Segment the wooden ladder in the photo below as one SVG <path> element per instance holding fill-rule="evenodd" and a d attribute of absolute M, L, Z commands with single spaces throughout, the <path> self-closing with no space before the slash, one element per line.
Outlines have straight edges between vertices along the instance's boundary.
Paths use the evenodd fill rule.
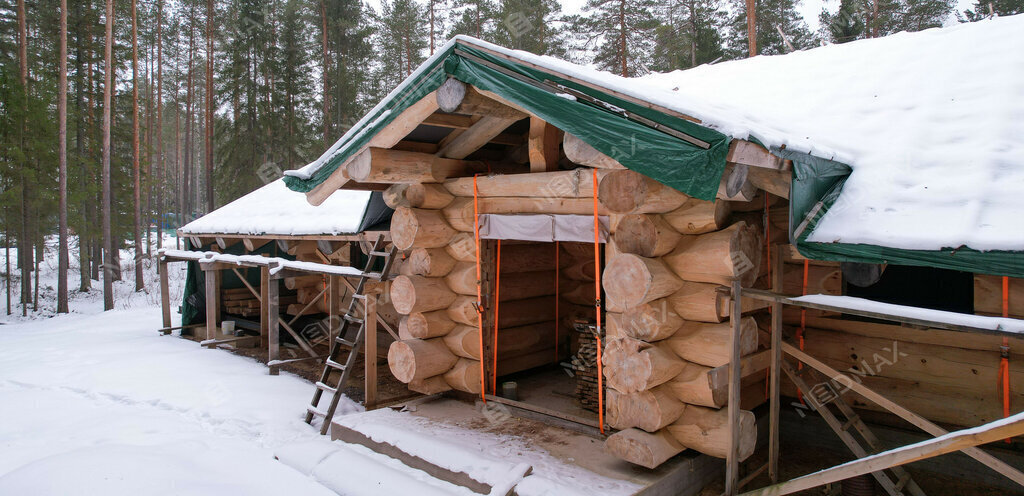
<path fill-rule="evenodd" d="M 862 458 L 885 450 L 880 441 L 843 397 L 842 393 L 823 381 L 815 383 L 826 388 L 828 395 L 824 401 L 816 395 L 803 376 L 813 377 L 816 381 L 824 378 L 817 371 L 807 366 L 797 370 L 787 361 L 781 361 L 781 367 L 783 371 L 803 393 L 807 404 L 819 414 L 857 458 Z M 902 466 L 896 466 L 884 471 L 877 471 L 872 474 L 889 496 L 902 496 L 906 493 L 915 496 L 925 496 L 925 494 Z M 864 443 L 863 445 L 851 431 L 857 431 Z M 834 405 L 838 414 L 831 409 L 830 405 Z"/>
<path fill-rule="evenodd" d="M 315 391 L 304 421 L 309 425 L 316 416 L 324 418 L 320 434 L 327 434 L 341 396 L 340 391 L 348 380 L 356 359 L 364 344 L 365 317 L 354 316 L 355 311 L 368 296 L 363 293 L 367 280 L 383 281 L 388 279 L 396 249 L 393 245 L 388 251 L 383 251 L 384 236 L 380 235 L 369 252 L 367 263 L 354 288 L 349 307 L 342 317 L 338 332 L 334 338 L 319 381 L 315 385 Z M 325 411 L 318 408 L 322 396 L 325 391 L 332 395 L 329 407 Z M 380 272 L 372 272 L 373 267 L 381 257 L 384 261 L 384 265 Z M 366 350 L 366 360 L 376 360 L 376 350 Z M 350 340 L 345 339 L 351 330 L 355 330 L 355 337 Z M 337 380 L 331 381 L 332 374 L 337 376 Z M 342 356 L 347 352 L 343 361 Z"/>

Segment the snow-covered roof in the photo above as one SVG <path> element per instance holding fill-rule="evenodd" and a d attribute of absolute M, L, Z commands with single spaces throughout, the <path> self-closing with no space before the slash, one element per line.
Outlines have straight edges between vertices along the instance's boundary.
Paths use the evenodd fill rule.
<path fill-rule="evenodd" d="M 932 250 L 965 246 L 979 250 L 1024 250 L 1024 108 L 1024 14 L 973 23 L 823 47 L 784 55 L 758 57 L 637 78 L 625 78 L 553 58 L 504 48 L 470 37 L 458 36 L 419 68 L 429 67 L 455 43 L 467 44 L 496 52 L 514 60 L 697 118 L 706 126 L 738 139 L 753 137 L 767 145 L 849 164 L 854 170 L 840 199 L 818 224 L 809 241 L 871 244 L 896 248 Z M 285 174 L 307 179 L 362 132 L 370 122 L 360 122 L 315 162 Z M 415 72 L 377 107 L 381 107 L 419 75 Z"/>
<path fill-rule="evenodd" d="M 181 227 L 179 232 L 192 235 L 209 234 L 271 235 L 326 235 L 349 234 L 358 232 L 372 192 L 366 191 L 338 190 L 319 206 L 313 206 L 307 202 L 304 194 L 290 191 L 280 178 L 252 192 Z"/>

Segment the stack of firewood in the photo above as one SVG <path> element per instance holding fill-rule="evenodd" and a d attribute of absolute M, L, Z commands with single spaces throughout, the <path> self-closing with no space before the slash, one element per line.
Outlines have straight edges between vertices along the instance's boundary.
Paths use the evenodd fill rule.
<path fill-rule="evenodd" d="M 597 412 L 600 405 L 597 360 L 597 353 L 598 343 L 596 333 L 596 326 L 588 322 L 584 322 L 574 325 L 577 340 L 572 359 L 567 364 L 576 380 L 575 395 L 580 406 L 586 410 Z"/>
<path fill-rule="evenodd" d="M 259 301 L 248 288 L 243 287 L 234 289 L 226 289 L 222 291 L 222 301 L 224 313 L 246 317 L 259 317 L 260 307 Z"/>
<path fill-rule="evenodd" d="M 319 296 L 326 284 L 325 278 L 321 275 L 305 275 L 285 278 L 284 282 L 285 288 L 297 292 L 287 303 L 283 297 L 280 306 L 286 309 L 286 313 L 290 315 L 297 315 L 305 308 L 303 315 L 307 315 L 328 312 L 327 294 Z M 313 304 L 306 308 L 308 304 L 316 300 Z"/>

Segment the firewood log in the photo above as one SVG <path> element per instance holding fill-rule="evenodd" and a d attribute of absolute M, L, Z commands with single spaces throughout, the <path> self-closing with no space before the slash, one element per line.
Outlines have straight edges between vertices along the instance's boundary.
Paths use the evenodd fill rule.
<path fill-rule="evenodd" d="M 633 428 L 617 432 L 608 437 L 605 442 L 605 450 L 618 458 L 649 469 L 654 469 L 672 457 L 684 451 L 685 447 L 681 444 L 666 430 L 662 430 L 655 433 L 649 433 L 642 430 Z"/>
<path fill-rule="evenodd" d="M 690 198 L 680 207 L 663 215 L 665 221 L 678 232 L 684 234 L 700 234 L 717 231 L 724 227 L 728 221 L 731 211 L 730 201 L 716 201 L 712 202 Z"/>
<path fill-rule="evenodd" d="M 621 315 L 620 323 L 622 328 L 622 332 L 627 336 L 644 341 L 651 342 L 662 340 L 673 336 L 684 323 L 683 318 L 679 316 L 669 304 L 667 299 L 659 299 L 651 303 L 647 303 L 626 309 Z"/>
<path fill-rule="evenodd" d="M 404 383 L 424 379 L 447 372 L 457 361 L 457 357 L 449 351 L 441 339 L 436 338 L 428 340 L 413 339 L 393 342 L 389 348 L 388 357 L 389 367 L 396 379 Z"/>
<path fill-rule="evenodd" d="M 726 458 L 730 444 L 730 432 L 727 409 L 716 410 L 693 405 L 688 405 L 677 420 L 666 428 L 679 443 L 686 447 L 714 457 Z M 756 442 L 756 427 L 754 413 L 743 410 L 740 414 L 740 421 L 736 432 L 739 440 L 738 460 L 743 461 L 753 453 Z"/>
<path fill-rule="evenodd" d="M 610 339 L 603 354 L 603 369 L 608 386 L 624 393 L 631 393 L 647 390 L 666 382 L 676 376 L 683 368 L 685 364 L 670 350 L 648 343 L 630 338 Z"/>
<path fill-rule="evenodd" d="M 731 322 L 726 322 L 715 324 L 692 322 L 687 322 L 682 325 L 674 336 L 666 340 L 665 344 L 678 356 L 688 361 L 711 367 L 715 367 L 729 363 L 732 355 L 731 338 L 733 331 Z M 746 355 L 756 351 L 758 341 L 756 320 L 752 317 L 746 317 L 741 320 L 741 355 Z"/>
<path fill-rule="evenodd" d="M 631 254 L 621 254 L 614 257 L 606 266 L 602 280 L 609 306 L 609 310 L 620 311 L 670 295 L 680 289 L 682 282 L 660 259 L 647 258 Z"/>
<path fill-rule="evenodd" d="M 600 180 L 599 187 L 599 202 L 611 212 L 624 214 L 637 213 L 663 213 L 675 210 L 682 206 L 690 197 L 649 177 L 633 170 L 618 170 L 610 173 Z"/>
<path fill-rule="evenodd" d="M 456 294 L 448 288 L 443 278 L 431 278 L 420 276 L 414 276 L 400 275 L 394 279 L 391 285 L 390 294 L 395 310 L 402 314 L 406 315 L 416 312 L 426 312 L 445 309 L 455 300 Z"/>
<path fill-rule="evenodd" d="M 723 230 L 703 235 L 683 236 L 676 248 L 662 258 L 667 266 L 683 280 L 697 282 L 708 282 L 728 285 L 738 277 L 744 286 L 750 286 L 757 277 L 762 248 L 759 233 L 744 222 L 739 222 Z"/>
<path fill-rule="evenodd" d="M 574 163 L 600 169 L 626 169 L 619 162 L 612 158 L 597 150 L 579 138 L 569 133 L 565 133 L 563 140 L 563 149 L 568 159 Z"/>
<path fill-rule="evenodd" d="M 612 239 L 620 252 L 634 254 L 649 258 L 662 256 L 673 250 L 682 236 L 659 215 L 655 214 L 629 214 L 621 217 L 617 225 Z"/>
<path fill-rule="evenodd" d="M 443 247 L 449 244 L 457 232 L 446 222 L 440 210 L 431 210 L 400 207 L 396 209 L 392 217 L 391 224 L 392 239 L 396 247 L 401 250 L 406 250 L 419 247 L 426 248 L 436 248 Z"/>
<path fill-rule="evenodd" d="M 448 274 L 455 265 L 457 261 L 448 254 L 445 248 L 414 248 L 410 254 L 404 265 L 408 267 L 408 271 L 412 274 L 430 277 L 442 277 Z"/>
<path fill-rule="evenodd" d="M 463 358 L 459 358 L 453 367 L 443 375 L 444 379 L 448 385 L 457 390 L 473 394 L 479 394 L 481 390 L 481 370 L 479 361 Z"/>
<path fill-rule="evenodd" d="M 620 430 L 631 428 L 639 428 L 652 433 L 657 431 L 677 420 L 682 413 L 686 405 L 677 399 L 663 385 L 650 390 L 629 394 L 621 393 L 612 388 L 608 390 L 605 398 L 606 412 L 606 420 L 612 428 Z"/>
<path fill-rule="evenodd" d="M 416 338 L 425 339 L 443 336 L 449 333 L 457 324 L 449 318 L 445 310 L 436 310 L 428 312 L 413 312 L 403 319 L 410 335 Z"/>

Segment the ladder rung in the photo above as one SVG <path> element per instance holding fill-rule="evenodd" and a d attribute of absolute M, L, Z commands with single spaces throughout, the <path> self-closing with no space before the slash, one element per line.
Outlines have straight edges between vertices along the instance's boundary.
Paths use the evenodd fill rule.
<path fill-rule="evenodd" d="M 337 389 L 333 387 L 318 381 L 315 385 L 318 389 L 332 393 L 332 394 L 337 392 Z"/>
<path fill-rule="evenodd" d="M 389 254 L 388 252 L 380 251 L 371 251 L 368 255 L 375 256 L 388 256 Z"/>
<path fill-rule="evenodd" d="M 367 272 L 363 274 L 365 277 L 378 280 L 382 278 L 382 274 L 378 272 Z"/>
<path fill-rule="evenodd" d="M 347 314 L 343 316 L 344 319 L 357 324 L 362 324 L 364 321 L 362 319 L 355 317 L 350 316 L 352 315 Z"/>
<path fill-rule="evenodd" d="M 307 412 L 312 414 L 316 416 L 325 417 L 326 419 L 327 414 L 328 413 L 324 411 L 312 406 L 307 406 Z"/>
<path fill-rule="evenodd" d="M 911 481 L 911 477 L 908 472 L 904 472 L 904 473 L 895 484 L 896 490 L 900 491 Z"/>
<path fill-rule="evenodd" d="M 366 299 L 366 295 L 364 294 L 356 294 L 352 295 L 352 298 L 357 299 L 364 300 Z"/>
<path fill-rule="evenodd" d="M 849 430 L 856 422 L 860 420 L 860 417 L 855 415 L 842 425 L 841 430 L 845 431 Z"/>
<path fill-rule="evenodd" d="M 340 338 L 336 338 L 336 342 L 350 347 L 354 347 L 355 343 L 344 339 L 339 337 Z"/>
<path fill-rule="evenodd" d="M 341 363 L 336 362 L 332 359 L 328 359 L 324 362 L 326 366 L 340 370 L 344 370 L 346 368 L 344 364 L 339 364 Z"/>

